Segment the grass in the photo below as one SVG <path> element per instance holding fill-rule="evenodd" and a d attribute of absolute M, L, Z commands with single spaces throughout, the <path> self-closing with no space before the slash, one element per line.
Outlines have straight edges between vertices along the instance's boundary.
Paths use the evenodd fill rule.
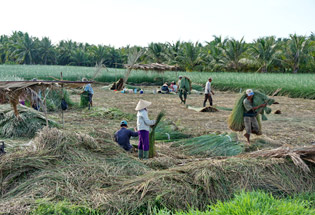
<path fill-rule="evenodd" d="M 222 202 L 220 201 L 213 205 L 209 205 L 207 210 L 203 211 L 196 210 L 192 209 L 186 212 L 182 211 L 173 212 L 167 209 L 157 210 L 155 212 L 156 215 L 246 215 L 251 214 L 286 215 L 310 215 L 315 213 L 315 209 L 311 207 L 311 201 L 304 200 L 298 197 L 290 198 L 292 197 L 284 198 L 276 198 L 271 194 L 266 193 L 261 191 L 257 191 L 247 192 L 243 191 L 240 193 L 235 195 L 234 198 L 229 201 Z"/>
<path fill-rule="evenodd" d="M 231 135 L 223 134 L 224 135 L 208 134 L 210 135 L 205 135 L 189 139 L 185 139 L 174 143 L 171 147 L 181 151 L 187 155 L 191 155 L 199 157 L 200 156 L 205 156 L 209 157 L 216 156 L 230 156 L 237 155 L 244 152 L 244 146 L 234 138 L 235 134 L 229 134 Z"/>
<path fill-rule="evenodd" d="M 128 79 L 128 83 L 154 83 L 160 85 L 165 81 L 175 81 L 178 79 L 178 75 L 184 75 L 190 78 L 195 83 L 194 88 L 202 89 L 196 85 L 204 85 L 210 74 L 213 79 L 213 86 L 215 90 L 229 90 L 237 92 L 243 91 L 249 88 L 261 91 L 266 94 L 270 95 L 279 88 L 283 88 L 277 95 L 285 95 L 290 97 L 301 98 L 315 99 L 315 76 L 312 74 L 281 74 L 273 73 L 269 74 L 253 73 L 221 73 L 193 72 L 189 73 L 185 72 L 166 72 L 163 74 L 159 74 L 155 72 L 133 71 Z M 44 79 L 52 79 L 51 76 L 58 78 L 60 77 L 60 72 L 63 72 L 63 76 L 65 80 L 81 80 L 82 77 L 92 78 L 95 72 L 95 68 L 85 67 L 64 66 L 16 65 L 0 65 L 0 80 L 19 80 L 24 79 L 28 80 L 33 78 Z M 125 69 L 109 69 L 109 71 L 104 71 L 94 80 L 102 82 L 112 82 L 116 81 L 120 78 L 124 77 Z"/>

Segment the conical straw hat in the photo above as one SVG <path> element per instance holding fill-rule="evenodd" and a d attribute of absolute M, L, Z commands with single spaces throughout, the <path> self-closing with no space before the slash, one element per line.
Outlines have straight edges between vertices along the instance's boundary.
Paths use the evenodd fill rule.
<path fill-rule="evenodd" d="M 141 110 L 145 108 L 146 108 L 152 104 L 151 102 L 140 99 L 135 109 L 137 111 Z"/>

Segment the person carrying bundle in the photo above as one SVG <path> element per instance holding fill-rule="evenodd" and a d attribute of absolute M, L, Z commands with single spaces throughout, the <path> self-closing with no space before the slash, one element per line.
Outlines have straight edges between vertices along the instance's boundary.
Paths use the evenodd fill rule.
<path fill-rule="evenodd" d="M 147 109 L 151 104 L 152 103 L 141 99 L 140 100 L 134 110 L 138 111 L 137 116 L 137 128 L 139 136 L 138 155 L 140 160 L 141 159 L 148 159 L 149 157 L 149 136 L 150 126 L 152 126 L 157 122 L 154 120 L 150 120 L 148 117 L 148 113 Z"/>
<path fill-rule="evenodd" d="M 90 107 L 94 105 L 93 104 L 92 100 L 94 92 L 92 87 L 91 86 L 90 82 L 89 84 L 85 85 L 84 90 L 83 88 L 83 92 L 80 93 L 83 94 L 87 94 L 89 105 L 88 103 L 88 108 L 90 111 Z M 88 81 L 85 77 L 84 79 L 83 77 L 82 82 L 86 82 Z"/>
<path fill-rule="evenodd" d="M 179 92 L 179 96 L 181 100 L 181 104 L 182 103 L 186 104 L 187 95 L 188 91 L 189 93 L 191 89 L 191 82 L 189 78 L 185 77 L 179 76 L 178 86 Z M 183 98 L 184 95 L 184 100 Z"/>
<path fill-rule="evenodd" d="M 262 107 L 266 107 L 267 104 L 265 103 L 258 106 L 253 107 L 253 98 L 254 94 L 253 90 L 249 89 L 247 89 L 246 92 L 246 97 L 243 101 L 243 106 L 245 110 L 244 113 L 244 122 L 246 133 L 244 134 L 249 144 L 250 142 L 250 134 L 253 133 L 258 134 L 259 130 L 259 126 L 258 122 L 256 118 L 257 114 L 256 110 Z"/>

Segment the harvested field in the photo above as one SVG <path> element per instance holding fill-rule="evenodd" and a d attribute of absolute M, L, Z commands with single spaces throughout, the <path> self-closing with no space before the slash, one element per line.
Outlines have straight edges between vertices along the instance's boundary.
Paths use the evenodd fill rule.
<path fill-rule="evenodd" d="M 162 208 L 188 210 L 190 206 L 202 210 L 214 201 L 231 199 L 239 190 L 261 190 L 272 193 L 278 197 L 308 192 L 315 193 L 315 167 L 313 162 L 315 131 L 315 101 L 282 97 L 273 97 L 279 103 L 270 107 L 274 110 L 281 110 L 282 115 L 270 114 L 267 121 L 262 121 L 263 135 L 252 138 L 253 144 L 249 148 L 244 145 L 245 139 L 241 132 L 233 132 L 228 128 L 227 119 L 239 94 L 215 91 L 214 103 L 217 107 L 218 112 L 198 112 L 181 105 L 177 95 L 147 94 L 127 94 L 101 89 L 102 86 L 94 86 L 93 108 L 89 111 L 85 109 L 73 108 L 66 111 L 64 129 L 45 129 L 33 139 L 22 138 L 6 139 L 8 153 L 0 157 L 0 189 L 1 196 L 0 211 L 5 214 L 26 214 L 36 209 L 39 204 L 37 199 L 57 203 L 65 200 L 74 205 L 79 205 L 96 210 L 103 214 L 149 214 L 156 209 Z M 152 105 L 148 109 L 150 119 L 155 119 L 162 109 L 166 113 L 161 123 L 162 127 L 156 129 L 156 146 L 157 156 L 146 161 L 139 161 L 135 153 L 126 153 L 113 142 L 113 133 L 119 129 L 119 121 L 126 119 L 131 129 L 136 126 L 136 113 L 134 109 L 140 98 L 151 101 Z M 215 136 L 221 133 L 224 144 L 228 144 L 232 135 L 234 145 L 228 153 L 212 153 L 213 148 L 220 149 L 216 145 L 205 147 L 202 154 L 195 145 L 191 154 L 190 151 L 191 143 L 184 138 L 197 138 L 202 135 Z M 188 95 L 187 105 L 200 108 L 205 96 L 197 94 Z M 49 113 L 49 118 L 61 124 L 60 112 Z M 81 99 L 77 94 L 71 94 L 71 99 L 77 103 Z M 152 92 L 155 87 L 144 87 L 147 92 Z M 307 150 L 308 155 L 304 155 L 304 145 L 308 145 Z M 255 151 L 260 149 L 264 151 L 247 153 L 245 151 Z M 131 139 L 132 144 L 137 144 L 137 139 Z M 227 138 L 226 133 L 231 135 Z"/>

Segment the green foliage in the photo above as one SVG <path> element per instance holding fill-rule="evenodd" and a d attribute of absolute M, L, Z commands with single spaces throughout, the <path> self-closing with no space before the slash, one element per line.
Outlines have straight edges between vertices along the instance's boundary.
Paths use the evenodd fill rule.
<path fill-rule="evenodd" d="M 208 134 L 210 135 L 205 135 L 189 139 L 182 140 L 174 143 L 170 147 L 175 147 L 183 152 L 188 155 L 201 156 L 230 156 L 237 155 L 244 152 L 244 147 L 240 142 L 236 141 L 233 134 L 228 135 L 228 134 L 219 135 L 213 134 Z"/>
<path fill-rule="evenodd" d="M 279 215 L 277 214 L 286 215 L 309 215 L 315 213 L 315 209 L 310 208 L 309 203 L 298 199 L 276 199 L 270 194 L 265 193 L 260 191 L 255 191 L 253 192 L 242 192 L 239 194 L 237 194 L 233 200 L 226 202 L 220 202 L 210 207 L 210 215 L 229 215 L 236 214 L 241 215 L 254 214 L 258 214 Z"/>
<path fill-rule="evenodd" d="M 89 92 L 85 91 L 80 95 L 80 107 L 83 108 L 88 107 L 89 105 L 89 98 L 88 93 Z"/>
<path fill-rule="evenodd" d="M 54 215 L 85 215 L 87 214 L 92 215 L 96 215 L 101 214 L 95 210 L 85 206 L 74 205 L 65 201 L 54 203 L 55 202 L 39 201 L 41 200 L 37 201 L 38 205 L 31 213 L 31 215 L 45 215 L 49 214 Z"/>
<path fill-rule="evenodd" d="M 213 205 L 209 205 L 207 210 L 203 211 L 192 209 L 188 211 L 179 211 L 173 212 L 167 209 L 155 210 L 154 214 L 159 215 L 245 215 L 252 214 L 285 215 L 310 215 L 315 213 L 315 209 L 310 206 L 311 201 L 304 200 L 298 197 L 292 198 L 289 197 L 280 199 L 276 198 L 271 194 L 260 191 L 244 192 L 236 194 L 234 198 L 228 201 L 222 202 L 220 201 Z"/>
<path fill-rule="evenodd" d="M 184 72 L 164 72 L 163 77 L 155 72 L 137 71 L 132 71 L 128 80 L 129 83 L 156 83 L 156 77 L 164 78 L 164 81 L 170 82 L 178 79 L 178 75 L 188 76 L 194 84 L 204 85 L 209 76 L 213 77 L 212 87 L 215 89 L 224 91 L 229 90 L 237 92 L 243 91 L 249 88 L 258 90 L 268 95 L 273 94 L 277 89 L 281 88 L 281 91 L 276 95 L 283 96 L 287 96 L 295 98 L 302 98 L 315 99 L 315 80 L 313 74 L 280 74 L 256 73 L 252 74 L 244 73 L 218 73 L 196 72 L 188 74 Z M 63 73 L 64 79 L 67 80 L 77 81 L 82 79 L 83 77 L 92 78 L 95 72 L 93 68 L 86 67 L 54 66 L 15 65 L 0 65 L 0 80 L 17 80 L 22 79 L 29 80 L 35 77 L 39 79 L 52 80 L 48 77 L 51 76 L 58 77 L 62 71 Z M 108 72 L 100 74 L 95 80 L 102 82 L 114 82 L 124 77 L 125 70 L 117 69 L 109 69 Z"/>
<path fill-rule="evenodd" d="M 46 98 L 46 102 L 47 110 L 49 111 L 53 111 L 61 109 L 62 91 L 52 90 L 50 91 L 45 92 L 48 93 Z M 66 91 L 64 88 L 63 93 L 64 98 L 68 105 L 68 107 L 72 107 L 74 104 L 74 103 L 71 99 L 69 94 L 67 90 Z"/>
<path fill-rule="evenodd" d="M 181 131 L 180 131 L 176 125 L 169 121 L 166 121 L 166 120 L 159 123 L 155 130 L 155 139 L 157 140 L 172 141 L 176 140 L 190 137 L 190 135 L 185 134 Z"/>

